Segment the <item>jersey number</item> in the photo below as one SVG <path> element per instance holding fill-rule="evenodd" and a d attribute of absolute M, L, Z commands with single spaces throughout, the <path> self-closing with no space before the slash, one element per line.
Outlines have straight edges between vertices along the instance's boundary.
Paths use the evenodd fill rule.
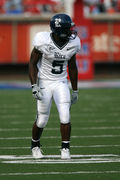
<path fill-rule="evenodd" d="M 59 61 L 55 60 L 54 62 L 53 60 L 52 67 L 53 67 L 52 72 L 54 74 L 61 74 L 63 71 L 63 65 L 64 61 Z"/>

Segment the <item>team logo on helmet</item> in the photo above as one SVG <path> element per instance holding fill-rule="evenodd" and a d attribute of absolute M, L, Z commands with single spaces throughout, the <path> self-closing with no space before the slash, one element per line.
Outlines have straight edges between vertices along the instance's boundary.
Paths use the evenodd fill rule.
<path fill-rule="evenodd" d="M 56 18 L 55 21 L 55 27 L 61 27 L 61 23 L 60 25 L 61 22 L 61 19 L 60 18 Z"/>

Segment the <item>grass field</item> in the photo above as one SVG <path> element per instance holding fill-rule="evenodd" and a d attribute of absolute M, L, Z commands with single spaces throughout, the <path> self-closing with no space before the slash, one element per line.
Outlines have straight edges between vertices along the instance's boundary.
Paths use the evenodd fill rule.
<path fill-rule="evenodd" d="M 68 161 L 64 161 L 60 159 L 60 147 L 61 141 L 59 127 L 59 120 L 57 111 L 54 102 L 52 106 L 50 118 L 42 137 L 41 141 L 43 150 L 46 157 L 44 160 L 34 160 L 31 155 L 30 147 L 31 139 L 31 129 L 35 118 L 36 110 L 36 103 L 31 94 L 31 90 L 0 90 L 0 180 L 22 180 L 26 179 L 33 180 L 55 180 L 53 179 L 62 180 L 113 180 L 120 180 L 120 89 L 114 88 L 110 89 L 80 89 L 79 94 L 79 100 L 77 104 L 72 106 L 71 113 L 72 132 L 71 137 L 71 151 L 72 159 Z"/>

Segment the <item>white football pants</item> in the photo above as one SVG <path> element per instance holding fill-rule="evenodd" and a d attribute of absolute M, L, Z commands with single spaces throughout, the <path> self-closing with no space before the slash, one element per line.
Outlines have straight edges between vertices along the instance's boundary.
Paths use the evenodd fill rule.
<path fill-rule="evenodd" d="M 70 105 L 70 101 L 71 103 L 70 96 L 70 91 L 68 85 L 67 80 L 59 81 L 52 81 L 44 80 L 40 80 L 38 81 L 39 87 L 40 87 L 43 94 L 43 98 L 40 102 L 40 100 L 37 100 L 37 114 L 36 123 L 39 128 L 43 128 L 45 127 L 47 123 L 49 118 L 50 112 L 51 107 L 52 99 L 54 99 L 59 115 L 60 122 L 63 124 L 66 124 L 70 122 L 70 111 L 69 113 Z"/>

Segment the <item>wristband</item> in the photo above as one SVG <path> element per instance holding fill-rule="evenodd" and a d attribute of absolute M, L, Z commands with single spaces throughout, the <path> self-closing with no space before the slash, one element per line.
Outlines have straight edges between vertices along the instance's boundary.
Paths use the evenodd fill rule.
<path fill-rule="evenodd" d="M 32 84 L 31 86 L 32 88 L 38 84 Z"/>
<path fill-rule="evenodd" d="M 78 93 L 78 90 L 72 90 L 73 92 Z"/>

